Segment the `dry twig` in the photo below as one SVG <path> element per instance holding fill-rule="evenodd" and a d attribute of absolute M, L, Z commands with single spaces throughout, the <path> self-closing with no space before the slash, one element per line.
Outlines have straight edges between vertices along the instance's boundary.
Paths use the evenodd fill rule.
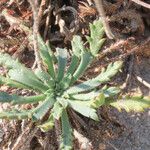
<path fill-rule="evenodd" d="M 106 16 L 103 6 L 102 0 L 94 0 L 97 10 L 99 13 L 101 17 L 102 21 L 106 34 L 108 38 L 113 39 L 114 37 L 114 36 L 111 30 L 107 20 L 106 21 Z"/>
<path fill-rule="evenodd" d="M 43 13 L 45 9 L 47 0 L 42 0 L 40 6 L 38 13 L 39 23 L 42 18 L 43 14 Z"/>
<path fill-rule="evenodd" d="M 51 12 L 53 8 L 51 5 L 51 0 L 50 0 L 48 9 L 48 13 L 46 19 L 45 27 L 44 34 L 44 40 L 46 40 L 47 33 L 49 28 L 49 23 L 50 25 L 51 19 L 50 21 Z"/>
<path fill-rule="evenodd" d="M 37 64 L 37 67 L 41 69 L 42 69 L 42 63 L 41 58 L 39 53 L 38 44 L 38 39 L 39 29 L 39 25 L 38 10 L 38 6 L 37 2 L 39 1 L 35 0 L 37 1 L 32 0 L 28 0 L 32 8 L 33 14 L 33 18 L 34 22 L 33 27 L 33 34 L 34 38 L 33 42 L 34 46 L 35 57 L 35 61 L 34 65 Z"/>
<path fill-rule="evenodd" d="M 38 128 L 33 128 L 33 124 L 31 123 L 22 133 L 18 138 L 11 150 L 18 150 L 19 149 L 27 146 L 27 144 L 29 144 L 32 139 L 37 131 L 38 131 Z"/>
<path fill-rule="evenodd" d="M 150 9 L 150 4 L 148 4 L 140 0 L 131 0 L 136 3 L 137 3 L 137 4 L 149 9 Z"/>

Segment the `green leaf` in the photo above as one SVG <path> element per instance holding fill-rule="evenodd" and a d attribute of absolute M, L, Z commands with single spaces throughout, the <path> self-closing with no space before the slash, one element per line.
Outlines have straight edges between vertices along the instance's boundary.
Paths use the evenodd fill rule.
<path fill-rule="evenodd" d="M 52 96 L 50 96 L 46 98 L 45 101 L 41 102 L 33 111 L 33 113 L 32 117 L 33 121 L 41 120 L 52 107 L 54 105 L 55 101 Z"/>
<path fill-rule="evenodd" d="M 53 115 L 50 115 L 47 121 L 43 123 L 43 124 L 38 126 L 43 132 L 47 132 L 54 127 L 54 119 Z"/>
<path fill-rule="evenodd" d="M 56 120 L 60 120 L 59 119 L 61 116 L 64 108 L 62 106 L 59 102 L 55 102 L 54 106 L 51 111 L 51 112 L 53 116 Z"/>
<path fill-rule="evenodd" d="M 101 82 L 103 83 L 111 80 L 109 79 L 114 76 L 114 74 L 115 76 L 117 72 L 118 73 L 121 68 L 123 64 L 123 61 L 117 61 L 113 63 L 110 63 L 105 71 L 104 69 L 103 72 L 99 75 L 98 75 L 97 79 Z"/>
<path fill-rule="evenodd" d="M 41 36 L 38 36 L 38 42 L 40 50 L 40 55 L 43 61 L 48 68 L 48 71 L 50 75 L 53 79 L 55 79 L 55 75 L 54 66 L 53 57 L 54 56 L 50 55 L 50 50 L 43 40 Z"/>
<path fill-rule="evenodd" d="M 45 99 L 45 95 L 44 94 L 40 95 L 32 96 L 25 97 L 12 94 L 10 96 L 8 93 L 4 92 L 0 92 L 0 102 L 3 103 L 10 103 L 14 105 L 17 104 L 25 104 L 32 103 L 36 103 Z"/>
<path fill-rule="evenodd" d="M 57 51 L 58 61 L 58 68 L 57 81 L 59 82 L 63 79 L 65 71 L 65 69 L 67 62 L 67 50 L 65 49 L 57 48 L 56 51 Z"/>
<path fill-rule="evenodd" d="M 82 52 L 81 59 L 81 61 L 77 69 L 73 75 L 72 84 L 83 74 L 91 62 L 93 58 L 90 52 Z"/>
<path fill-rule="evenodd" d="M 104 93 L 105 97 L 109 97 L 114 96 L 120 92 L 120 89 L 116 87 L 109 87 L 111 88 L 107 88 L 98 90 L 94 90 L 88 93 L 76 94 L 69 95 L 70 98 L 73 99 L 85 101 L 88 101 L 97 97 L 102 91 Z"/>
<path fill-rule="evenodd" d="M 25 85 L 12 80 L 10 78 L 6 77 L 0 75 L 0 85 L 3 84 L 7 85 L 11 87 L 21 88 L 26 89 L 32 89 L 30 87 L 26 86 Z"/>
<path fill-rule="evenodd" d="M 79 58 L 75 55 L 73 55 L 71 61 L 71 63 L 67 71 L 66 76 L 70 74 L 71 74 L 72 76 L 75 71 L 77 67 L 79 62 Z"/>
<path fill-rule="evenodd" d="M 99 95 L 102 90 L 96 90 L 98 91 L 94 90 L 88 93 L 78 94 L 69 95 L 70 98 L 73 99 L 85 101 L 89 101 L 89 100 L 93 99 Z"/>
<path fill-rule="evenodd" d="M 109 97 L 117 95 L 119 92 L 120 94 L 121 89 L 117 87 L 108 87 L 110 88 L 102 89 L 104 93 L 105 97 Z"/>
<path fill-rule="evenodd" d="M 23 84 L 24 85 L 31 87 L 29 88 L 34 88 L 41 91 L 45 90 L 46 88 L 38 79 L 34 73 L 23 65 L 18 62 L 12 58 L 7 54 L 4 54 L 0 53 L 0 64 L 4 65 L 5 66 L 9 69 L 8 75 L 11 77 L 9 78 Z"/>
<path fill-rule="evenodd" d="M 71 74 L 67 74 L 62 80 L 59 84 L 64 90 L 68 88 L 70 85 L 72 79 L 72 75 Z"/>
<path fill-rule="evenodd" d="M 102 22 L 99 20 L 96 21 L 95 20 L 93 24 L 90 24 L 90 37 L 87 36 L 87 40 L 88 40 L 90 46 L 90 50 L 93 56 L 96 56 L 99 51 L 105 40 L 106 39 L 102 39 L 103 36 L 105 32 L 103 26 Z"/>
<path fill-rule="evenodd" d="M 62 97 L 58 97 L 57 99 L 57 103 L 58 102 L 62 105 L 64 109 L 66 109 L 68 105 L 68 103 L 67 99 L 66 99 Z"/>
<path fill-rule="evenodd" d="M 124 109 L 128 112 L 132 111 L 137 112 L 143 111 L 144 109 L 149 108 L 150 108 L 150 99 L 147 99 L 139 98 L 132 97 L 128 99 L 123 99 L 115 101 L 109 101 L 105 103 L 108 105 L 110 105 L 116 108 L 120 111 L 123 109 Z"/>
<path fill-rule="evenodd" d="M 119 71 L 122 66 L 122 63 L 124 62 L 120 61 L 116 61 L 115 63 L 111 63 L 107 68 L 106 70 L 105 70 L 99 75 L 95 78 L 89 80 L 77 85 L 71 87 L 65 92 L 68 94 L 72 94 L 81 92 L 88 91 L 97 87 L 103 83 L 108 82 L 110 79 L 112 77 Z"/>
<path fill-rule="evenodd" d="M 19 60 L 14 60 L 10 55 L 6 54 L 4 54 L 0 52 L 0 65 L 4 65 L 5 66 L 9 69 L 16 68 L 20 68 L 25 67 L 19 62 L 17 61 Z"/>
<path fill-rule="evenodd" d="M 14 109 L 10 111 L 6 110 L 8 111 L 4 111 L 0 112 L 0 118 L 3 119 L 12 119 L 12 120 L 16 119 L 20 120 L 25 119 L 31 118 L 30 117 L 32 113 L 32 111 L 30 110 L 20 110 L 22 111 L 15 109 Z"/>
<path fill-rule="evenodd" d="M 73 40 L 71 42 L 73 54 L 79 58 L 81 55 L 81 53 L 85 51 L 85 49 L 83 45 L 83 42 L 80 36 L 76 35 L 74 37 L 73 35 Z"/>
<path fill-rule="evenodd" d="M 72 140 L 73 142 L 72 130 L 71 125 L 70 125 L 68 116 L 66 110 L 63 110 L 61 119 L 62 127 L 62 131 L 61 140 L 60 149 L 63 150 L 71 150 L 73 145 L 73 144 Z"/>
<path fill-rule="evenodd" d="M 104 33 L 104 31 L 100 30 L 103 28 L 103 24 L 100 19 L 99 20 L 95 20 L 91 25 L 90 23 L 90 34 L 91 38 L 95 39 L 99 38 L 97 39 L 101 39 L 103 37 Z"/>
<path fill-rule="evenodd" d="M 49 89 L 48 88 L 47 86 L 46 86 L 40 81 L 38 79 L 30 70 L 24 69 L 11 69 L 8 73 L 8 74 L 10 77 L 10 79 L 14 80 L 27 86 L 29 86 L 29 87 L 39 91 L 44 92 Z"/>
<path fill-rule="evenodd" d="M 96 110 L 92 108 L 90 108 L 89 103 L 90 105 L 89 101 L 82 101 L 68 100 L 69 106 L 73 108 L 71 109 L 73 109 L 84 116 L 85 116 L 94 120 L 97 121 L 99 120 L 97 114 L 96 115 Z"/>
<path fill-rule="evenodd" d="M 53 88 L 55 84 L 53 79 L 51 79 L 50 75 L 46 72 L 38 68 L 34 71 L 34 72 L 39 79 L 43 82 L 44 82 L 45 85 L 51 88 Z"/>
<path fill-rule="evenodd" d="M 75 71 L 78 65 L 80 57 L 81 57 L 81 53 L 85 51 L 85 48 L 84 48 L 82 40 L 80 36 L 75 35 L 73 38 L 73 40 L 71 42 L 73 55 L 72 56 L 71 63 L 67 71 L 66 75 L 67 77 L 70 73 L 72 76 Z"/>
<path fill-rule="evenodd" d="M 103 105 L 105 102 L 105 95 L 102 93 L 100 93 L 99 96 L 92 100 L 91 101 L 90 107 L 91 105 L 91 107 L 96 109 Z"/>

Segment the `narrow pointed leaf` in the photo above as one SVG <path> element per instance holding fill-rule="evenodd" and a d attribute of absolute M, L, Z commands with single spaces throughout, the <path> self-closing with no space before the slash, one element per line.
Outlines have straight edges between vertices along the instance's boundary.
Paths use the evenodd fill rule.
<path fill-rule="evenodd" d="M 121 61 L 117 61 L 114 63 L 109 65 L 106 70 L 101 73 L 95 78 L 89 80 L 77 85 L 73 86 L 66 91 L 67 94 L 72 94 L 81 92 L 86 91 L 93 89 L 97 87 L 103 83 L 108 82 L 110 79 L 112 77 L 119 71 L 122 66 L 122 62 Z"/>
<path fill-rule="evenodd" d="M 86 51 L 85 50 L 85 48 L 84 48 L 82 40 L 80 36 L 75 35 L 73 38 L 72 43 L 71 41 L 73 55 L 72 56 L 71 63 L 67 71 L 66 76 L 70 75 L 69 74 L 73 75 L 73 74 L 77 68 L 79 63 L 79 60 L 81 56 L 82 52 Z"/>
<path fill-rule="evenodd" d="M 91 62 L 93 58 L 90 52 L 82 52 L 81 59 L 81 61 L 77 69 L 73 75 L 72 84 L 82 75 L 83 75 L 83 74 Z"/>
<path fill-rule="evenodd" d="M 57 51 L 58 61 L 58 66 L 57 81 L 59 82 L 63 79 L 65 71 L 65 69 L 67 62 L 67 50 L 65 49 L 57 48 L 56 51 Z"/>
<path fill-rule="evenodd" d="M 127 111 L 128 112 L 132 111 L 137 112 L 143 111 L 144 109 L 149 108 L 150 108 L 150 99 L 144 99 L 140 98 L 140 99 L 132 97 L 129 99 L 120 100 L 114 101 L 109 101 L 105 103 L 108 105 L 110 105 L 116 108 L 120 111 L 123 109 Z"/>
<path fill-rule="evenodd" d="M 98 96 L 101 91 L 102 90 L 97 90 L 96 92 L 95 90 L 88 93 L 80 94 L 69 95 L 71 96 L 69 97 L 73 99 L 86 101 L 93 99 Z"/>
<path fill-rule="evenodd" d="M 71 109 L 73 109 L 84 116 L 92 119 L 96 121 L 98 121 L 99 120 L 97 114 L 96 115 L 96 110 L 92 108 L 91 109 L 88 105 L 90 104 L 87 102 L 87 106 L 85 102 L 86 101 L 80 101 L 68 100 L 69 106 L 73 108 Z"/>
<path fill-rule="evenodd" d="M 47 132 L 54 127 L 54 119 L 53 115 L 50 115 L 47 121 L 43 123 L 43 124 L 38 126 L 43 132 Z"/>
<path fill-rule="evenodd" d="M 66 76 L 69 74 L 73 75 L 73 74 L 75 71 L 77 67 L 79 62 L 79 58 L 75 55 L 73 55 L 72 58 L 71 63 L 67 71 Z"/>
<path fill-rule="evenodd" d="M 50 50 L 45 43 L 41 37 L 42 36 L 38 36 L 38 40 L 40 51 L 40 55 L 43 61 L 48 68 L 48 71 L 52 78 L 55 79 L 55 72 L 54 67 L 53 56 L 49 54 L 51 53 L 49 52 Z"/>
<path fill-rule="evenodd" d="M 115 95 L 119 93 L 120 91 L 120 89 L 116 87 L 111 87 L 109 88 L 97 90 L 94 90 L 88 93 L 77 94 L 69 95 L 71 99 L 81 100 L 86 101 L 88 101 L 97 97 L 102 91 L 104 93 L 105 97 L 110 97 Z"/>
<path fill-rule="evenodd" d="M 65 150 L 71 150 L 73 145 L 73 139 L 72 130 L 69 120 L 66 110 L 63 110 L 62 117 L 61 116 L 62 131 L 61 140 L 60 149 Z"/>
<path fill-rule="evenodd" d="M 23 65 L 19 62 L 18 61 L 18 60 L 13 59 L 10 55 L 6 54 L 4 54 L 0 52 L 0 65 L 3 65 L 7 67 L 8 69 L 17 68 L 23 67 Z"/>
<path fill-rule="evenodd" d="M 100 20 L 97 20 L 96 22 L 95 20 L 93 24 L 90 24 L 90 37 L 87 36 L 87 40 L 88 40 L 90 46 L 90 50 L 93 56 L 96 56 L 98 53 L 105 40 L 106 39 L 102 39 L 103 36 L 105 31 L 104 30 L 102 23 Z"/>
<path fill-rule="evenodd" d="M 46 72 L 38 68 L 34 71 L 36 75 L 42 82 L 44 82 L 45 85 L 52 88 L 54 87 L 54 81 L 55 80 L 51 79 L 50 75 Z"/>
<path fill-rule="evenodd" d="M 68 103 L 67 99 L 66 99 L 62 97 L 58 97 L 57 99 L 57 103 L 58 101 L 62 106 L 65 110 L 66 109 L 68 105 Z"/>
<path fill-rule="evenodd" d="M 0 92 L 0 102 L 3 103 L 10 103 L 14 105 L 17 104 L 25 104 L 32 103 L 36 103 L 40 101 L 44 100 L 45 96 L 44 94 L 40 95 L 32 96 L 25 97 L 12 94 L 11 95 L 5 92 Z"/>
<path fill-rule="evenodd" d="M 0 85 L 3 84 L 7 85 L 11 87 L 21 88 L 26 89 L 32 89 L 30 87 L 26 86 L 25 85 L 18 82 L 14 81 L 7 77 L 1 76 L 0 74 Z"/>
<path fill-rule="evenodd" d="M 11 120 L 18 119 L 19 120 L 31 118 L 30 117 L 32 113 L 31 110 L 21 110 L 21 111 L 14 109 L 15 110 L 7 111 L 0 112 L 0 119 L 13 119 Z"/>
<path fill-rule="evenodd" d="M 44 85 L 41 81 L 39 81 L 37 77 L 28 70 L 26 69 L 20 69 L 22 70 L 18 69 L 11 69 L 8 73 L 8 75 L 11 77 L 9 78 L 25 85 L 30 87 L 36 90 L 44 92 L 48 89 L 48 87 Z"/>
<path fill-rule="evenodd" d="M 59 102 L 55 102 L 54 106 L 51 111 L 51 112 L 53 116 L 56 120 L 60 120 L 59 119 L 61 116 L 64 108 L 62 106 Z"/>
<path fill-rule="evenodd" d="M 50 109 L 51 107 L 52 109 L 53 104 L 54 106 L 55 100 L 53 99 L 54 98 L 50 96 L 46 98 L 45 101 L 41 102 L 38 106 L 39 107 L 36 107 L 33 111 L 32 119 L 35 121 L 40 120 L 43 118 Z"/>
<path fill-rule="evenodd" d="M 72 75 L 71 74 L 67 74 L 62 80 L 59 85 L 64 89 L 67 89 L 70 85 L 72 79 Z"/>
<path fill-rule="evenodd" d="M 99 96 L 92 100 L 91 101 L 90 107 L 91 105 L 91 107 L 96 109 L 103 105 L 105 102 L 105 95 L 102 93 L 100 93 Z"/>
<path fill-rule="evenodd" d="M 83 42 L 80 36 L 76 35 L 73 37 L 73 40 L 71 42 L 73 54 L 79 58 L 81 55 L 81 53 L 85 51 L 85 49 L 83 45 Z"/>

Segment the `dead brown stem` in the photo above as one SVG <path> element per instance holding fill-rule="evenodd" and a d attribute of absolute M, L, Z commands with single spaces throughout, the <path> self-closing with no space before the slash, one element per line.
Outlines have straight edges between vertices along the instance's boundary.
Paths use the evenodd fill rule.
<path fill-rule="evenodd" d="M 40 6 L 38 13 L 39 23 L 42 18 L 43 14 L 43 13 L 45 9 L 47 1 L 48 0 L 42 0 Z"/>
<path fill-rule="evenodd" d="M 94 0 L 97 10 L 99 13 L 101 17 L 102 22 L 107 36 L 109 39 L 113 39 L 114 37 L 114 36 L 111 30 L 107 20 L 106 21 L 106 16 L 103 6 L 102 0 Z"/>
<path fill-rule="evenodd" d="M 38 131 L 38 128 L 35 128 L 33 125 L 33 123 L 30 123 L 26 128 L 21 134 L 18 138 L 14 145 L 11 149 L 12 150 L 17 150 L 23 148 L 27 146 L 26 144 L 29 144 L 32 139 L 37 131 Z"/>
<path fill-rule="evenodd" d="M 46 40 L 47 33 L 49 28 L 49 26 L 51 19 L 50 21 L 51 12 L 53 7 L 51 5 L 51 0 L 50 0 L 48 10 L 49 10 L 46 18 L 45 28 L 44 33 L 44 40 Z"/>
<path fill-rule="evenodd" d="M 38 12 L 38 2 L 37 0 L 33 1 L 35 0 L 28 0 L 32 8 L 33 14 L 33 18 L 34 22 L 33 27 L 33 34 L 34 38 L 33 43 L 34 46 L 35 60 L 36 63 L 38 68 L 41 69 L 42 69 L 42 63 L 41 58 L 39 53 L 38 42 L 39 27 L 39 23 Z"/>
<path fill-rule="evenodd" d="M 136 3 L 137 3 L 137 4 L 149 9 L 150 9 L 150 4 L 148 4 L 140 0 L 131 0 Z"/>

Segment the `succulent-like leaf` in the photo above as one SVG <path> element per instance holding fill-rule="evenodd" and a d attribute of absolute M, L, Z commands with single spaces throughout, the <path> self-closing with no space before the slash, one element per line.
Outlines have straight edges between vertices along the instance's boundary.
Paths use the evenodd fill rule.
<path fill-rule="evenodd" d="M 110 101 L 106 102 L 108 106 L 109 105 L 110 105 L 116 108 L 120 111 L 123 109 L 124 109 L 128 112 L 133 111 L 138 112 L 142 111 L 147 108 L 150 108 L 150 99 L 145 99 L 139 98 L 131 97 L 127 99 L 123 99 L 115 101 Z"/>
<path fill-rule="evenodd" d="M 90 107 L 91 105 L 91 107 L 96 109 L 103 105 L 105 102 L 105 95 L 102 93 L 100 93 L 99 96 L 92 100 L 91 101 Z"/>
<path fill-rule="evenodd" d="M 73 55 L 71 61 L 71 63 L 67 71 L 66 76 L 69 74 L 73 75 L 73 74 L 75 71 L 77 67 L 79 62 L 79 58 L 75 55 Z"/>
<path fill-rule="evenodd" d="M 90 52 L 85 52 L 87 51 L 83 52 L 82 51 L 81 57 L 81 61 L 77 69 L 73 75 L 72 84 L 83 74 L 89 65 L 93 58 Z"/>
<path fill-rule="evenodd" d="M 103 24 L 100 19 L 98 20 L 96 20 L 92 23 L 90 23 L 90 36 L 94 39 L 101 39 L 103 37 L 104 33 L 104 28 L 102 31 L 101 29 L 103 28 Z"/>
<path fill-rule="evenodd" d="M 117 95 L 119 92 L 120 94 L 121 89 L 117 87 L 111 87 L 107 88 L 106 86 L 106 89 L 102 89 L 102 90 L 104 93 L 105 97 L 111 97 Z"/>
<path fill-rule="evenodd" d="M 68 100 L 69 105 L 71 108 L 84 116 L 85 116 L 94 120 L 97 121 L 99 120 L 97 114 L 96 115 L 96 110 L 92 108 L 89 106 L 87 105 L 91 104 L 87 101 L 86 103 L 86 101 L 82 101 Z"/>
<path fill-rule="evenodd" d="M 67 63 L 67 50 L 65 49 L 57 48 L 56 51 L 57 51 L 58 61 L 58 66 L 57 81 L 59 82 L 63 79 L 66 65 Z"/>
<path fill-rule="evenodd" d="M 0 112 L 0 119 L 18 119 L 18 120 L 31 118 L 32 110 L 22 110 L 20 111 L 15 109 L 13 110 L 10 111 L 10 110 Z"/>
<path fill-rule="evenodd" d="M 10 80 L 11 79 L 18 82 L 30 87 L 31 88 L 32 88 L 39 91 L 45 92 L 49 88 L 40 81 L 38 79 L 33 73 L 32 75 L 32 72 L 26 69 L 11 69 L 10 71 L 9 69 L 8 75 L 10 76 Z"/>
<path fill-rule="evenodd" d="M 18 82 L 14 81 L 7 77 L 1 76 L 0 74 L 0 85 L 3 84 L 7 85 L 11 87 L 21 88 L 26 89 L 32 89 L 30 87 L 26 86 L 25 85 Z"/>
<path fill-rule="evenodd" d="M 68 105 L 68 103 L 67 99 L 66 99 L 62 97 L 58 97 L 57 99 L 57 103 L 58 101 L 62 106 L 65 110 L 66 109 Z"/>
<path fill-rule="evenodd" d="M 53 79 L 51 79 L 50 75 L 46 72 L 38 68 L 34 71 L 36 75 L 42 82 L 44 82 L 45 85 L 51 88 L 53 88 L 55 84 Z"/>
<path fill-rule="evenodd" d="M 5 92 L 0 92 L 0 102 L 3 103 L 10 103 L 14 105 L 17 104 L 25 104 L 32 103 L 36 103 L 45 99 L 45 95 L 44 94 L 40 95 L 32 96 L 25 97 L 12 94 L 11 95 Z"/>
<path fill-rule="evenodd" d="M 72 79 L 72 75 L 71 74 L 67 74 L 62 80 L 59 85 L 64 89 L 67 89 L 70 85 Z"/>
<path fill-rule="evenodd" d="M 32 111 L 33 113 L 32 118 L 34 121 L 41 120 L 50 109 L 51 108 L 52 108 L 55 102 L 54 98 L 51 96 L 50 96 L 45 99 L 46 100 L 42 102 Z"/>
<path fill-rule="evenodd" d="M 54 106 L 51 111 L 51 112 L 53 116 L 56 120 L 60 120 L 59 119 L 61 116 L 64 108 L 62 106 L 59 102 L 55 102 Z"/>
<path fill-rule="evenodd" d="M 54 127 L 54 119 L 53 115 L 50 115 L 46 122 L 45 122 L 41 125 L 37 126 L 44 132 L 47 132 L 48 131 Z"/>
<path fill-rule="evenodd" d="M 19 62 L 17 61 L 19 60 L 14 60 L 11 56 L 5 53 L 5 54 L 0 52 L 0 65 L 4 65 L 5 66 L 9 69 L 16 68 L 20 68 L 21 67 L 22 69 L 23 65 Z"/>
<path fill-rule="evenodd" d="M 98 90 L 94 90 L 88 93 L 76 94 L 69 95 L 69 97 L 73 99 L 80 100 L 88 101 L 97 97 L 102 91 L 104 93 L 105 97 L 110 97 L 115 95 L 119 93 L 120 91 L 120 89 L 116 87 L 111 87 L 109 88 L 105 87 L 105 88 Z"/>
<path fill-rule="evenodd" d="M 4 65 L 5 66 L 9 69 L 8 75 L 11 77 L 9 78 L 23 84 L 24 85 L 31 87 L 29 88 L 34 88 L 36 90 L 43 91 L 47 90 L 47 87 L 43 85 L 43 83 L 39 81 L 35 74 L 30 70 L 28 69 L 23 65 L 18 62 L 12 58 L 7 54 L 4 54 L 0 53 L 0 64 Z"/>
<path fill-rule="evenodd" d="M 101 21 L 99 20 L 95 20 L 93 24 L 90 24 L 90 37 L 87 36 L 87 40 L 88 40 L 90 46 L 90 50 L 93 56 L 96 56 L 105 40 L 106 39 L 102 39 L 102 38 L 104 34 L 104 29 Z"/>
<path fill-rule="evenodd" d="M 98 96 L 101 91 L 102 90 L 94 90 L 88 93 L 77 94 L 69 95 L 69 97 L 73 99 L 85 101 L 89 101 L 89 100 L 93 99 Z"/>
<path fill-rule="evenodd" d="M 53 56 L 49 54 L 51 53 L 49 52 L 50 50 L 45 43 L 41 37 L 42 36 L 38 36 L 38 42 L 40 50 L 40 55 L 42 59 L 45 64 L 46 66 L 47 64 L 49 74 L 50 74 L 53 79 L 55 79 L 55 73 L 53 60 Z"/>
<path fill-rule="evenodd" d="M 110 78 L 114 76 L 120 69 L 122 67 L 122 63 L 124 62 L 120 61 L 117 61 L 114 63 L 109 65 L 106 70 L 101 73 L 95 78 L 89 80 L 77 85 L 71 87 L 65 92 L 68 94 L 72 94 L 81 92 L 86 91 L 93 89 L 97 87 L 101 84 L 106 82 L 110 80 Z"/>
<path fill-rule="evenodd" d="M 62 131 L 61 140 L 60 149 L 65 150 L 71 150 L 72 148 L 73 141 L 72 143 L 73 139 L 72 132 L 72 130 L 69 120 L 66 110 L 63 110 L 62 116 L 61 117 Z"/>
<path fill-rule="evenodd" d="M 75 35 L 73 38 L 73 40 L 71 42 L 73 54 L 79 58 L 80 58 L 81 54 L 81 53 L 85 51 L 85 49 L 83 45 L 83 42 L 80 36 Z"/>

